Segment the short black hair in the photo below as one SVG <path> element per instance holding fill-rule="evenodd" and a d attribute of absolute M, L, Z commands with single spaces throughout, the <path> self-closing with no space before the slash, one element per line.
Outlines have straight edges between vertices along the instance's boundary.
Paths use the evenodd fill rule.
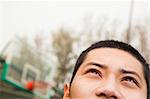
<path fill-rule="evenodd" d="M 70 83 L 70 87 L 71 85 L 73 80 L 80 66 L 83 62 L 85 60 L 86 56 L 91 50 L 99 48 L 113 48 L 120 49 L 126 52 L 127 52 L 137 59 L 141 64 L 142 62 L 143 67 L 144 77 L 146 81 L 147 87 L 147 99 L 150 99 L 150 71 L 149 66 L 145 59 L 144 58 L 135 48 L 128 44 L 120 41 L 108 40 L 103 40 L 105 41 L 100 41 L 93 44 L 81 53 L 77 60 L 76 64 L 75 65 L 72 77 Z"/>

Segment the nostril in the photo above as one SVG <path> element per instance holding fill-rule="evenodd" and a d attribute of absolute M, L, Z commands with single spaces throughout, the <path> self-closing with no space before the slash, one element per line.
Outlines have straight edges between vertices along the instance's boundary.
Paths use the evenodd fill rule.
<path fill-rule="evenodd" d="M 105 97 L 107 96 L 103 93 L 99 93 L 101 94 L 95 94 L 99 97 Z"/>
<path fill-rule="evenodd" d="M 108 99 L 117 99 L 117 97 L 116 96 L 112 96 Z"/>
<path fill-rule="evenodd" d="M 104 97 L 108 99 L 119 99 L 117 97 L 113 95 L 109 95 L 106 93 L 102 93 L 98 94 L 95 94 L 99 97 Z"/>

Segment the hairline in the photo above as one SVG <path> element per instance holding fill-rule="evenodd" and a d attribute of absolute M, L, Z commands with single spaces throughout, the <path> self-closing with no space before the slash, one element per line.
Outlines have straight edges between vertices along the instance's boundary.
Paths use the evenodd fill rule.
<path fill-rule="evenodd" d="M 72 82 L 76 74 L 80 68 L 81 66 L 84 62 L 88 56 L 88 54 L 92 51 L 96 49 L 101 49 L 105 48 L 116 49 L 123 51 L 129 54 L 133 57 L 142 65 L 142 70 L 143 68 L 142 72 L 143 70 L 144 79 L 147 80 L 145 79 L 144 68 L 145 67 L 144 63 L 141 62 L 143 61 L 139 61 L 141 60 L 137 58 L 136 55 L 132 54 L 132 52 L 130 52 L 122 48 L 119 48 L 115 47 L 117 48 L 113 47 L 97 47 L 99 48 L 94 48 L 88 51 L 87 52 L 86 50 L 88 50 L 88 48 L 85 50 L 83 52 L 85 51 L 85 52 L 86 53 L 80 53 L 84 55 L 83 57 L 83 61 L 82 62 L 78 67 L 74 76 L 72 80 Z M 70 84 L 71 86 L 71 83 Z"/>

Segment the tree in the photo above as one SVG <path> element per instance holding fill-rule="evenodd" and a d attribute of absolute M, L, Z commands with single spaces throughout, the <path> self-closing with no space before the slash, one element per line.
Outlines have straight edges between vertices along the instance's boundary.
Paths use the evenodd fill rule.
<path fill-rule="evenodd" d="M 73 65 L 71 62 L 75 57 L 75 54 L 73 52 L 73 45 L 76 40 L 78 40 L 74 37 L 72 37 L 70 33 L 66 30 L 62 28 L 60 29 L 59 30 L 59 31 L 54 34 L 53 37 L 52 43 L 53 51 L 57 59 L 57 62 L 56 67 L 57 65 L 56 76 L 55 74 L 54 80 L 56 83 L 54 90 L 56 92 L 55 96 L 57 96 L 57 98 L 58 99 L 58 97 L 60 97 L 59 95 L 61 94 L 62 95 L 59 91 L 60 90 L 62 90 L 64 81 L 65 81 L 65 77 L 67 76 L 68 71 L 70 71 L 72 69 Z"/>

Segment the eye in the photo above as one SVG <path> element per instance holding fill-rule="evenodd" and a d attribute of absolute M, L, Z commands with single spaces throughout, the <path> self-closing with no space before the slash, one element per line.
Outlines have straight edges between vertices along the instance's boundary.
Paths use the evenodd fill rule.
<path fill-rule="evenodd" d="M 122 78 L 124 79 L 120 80 L 126 83 L 131 86 L 134 85 L 138 86 L 139 88 L 139 83 L 138 82 L 135 78 L 128 76 L 124 77 Z"/>
<path fill-rule="evenodd" d="M 86 73 L 91 73 L 92 75 L 102 77 L 102 74 L 99 70 L 95 69 L 89 69 L 89 71 L 88 69 Z"/>

